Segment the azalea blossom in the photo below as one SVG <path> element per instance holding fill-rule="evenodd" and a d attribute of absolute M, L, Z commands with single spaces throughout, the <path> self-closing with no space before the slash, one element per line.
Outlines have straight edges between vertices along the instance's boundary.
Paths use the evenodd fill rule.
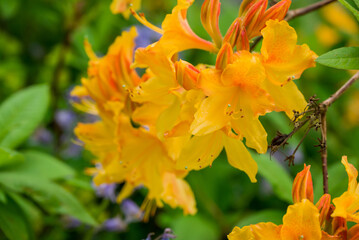
<path fill-rule="evenodd" d="M 342 240 L 344 239 L 353 240 L 357 239 L 359 235 L 359 223 L 350 228 L 346 225 L 349 220 L 358 223 L 357 214 L 359 203 L 359 195 L 357 192 L 357 171 L 354 166 L 347 161 L 347 157 L 343 155 L 342 162 L 346 169 L 349 179 L 348 190 L 339 197 L 333 199 L 334 207 L 330 202 L 332 197 L 328 194 L 324 194 L 314 206 L 313 200 L 313 184 L 309 166 L 304 165 L 304 169 L 296 177 L 293 183 L 292 194 L 294 204 L 288 207 L 287 212 L 284 216 L 282 225 L 276 225 L 270 222 L 264 223 L 260 223 L 240 228 L 236 226 L 228 236 L 228 240 L 244 240 L 248 239 L 257 240 L 265 239 L 270 240 L 304 239 L 323 240 L 335 239 Z"/>

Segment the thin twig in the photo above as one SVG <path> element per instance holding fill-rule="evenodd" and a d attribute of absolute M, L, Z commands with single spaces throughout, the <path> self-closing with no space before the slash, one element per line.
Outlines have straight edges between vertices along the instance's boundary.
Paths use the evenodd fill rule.
<path fill-rule="evenodd" d="M 355 81 L 359 79 L 359 71 L 351 77 L 343 86 L 327 99 L 320 104 L 320 112 L 321 134 L 322 136 L 320 145 L 321 147 L 321 158 L 322 162 L 323 178 L 323 187 L 324 193 L 328 193 L 328 182 L 327 149 L 327 129 L 326 114 L 329 106 L 335 102 Z"/>
<path fill-rule="evenodd" d="M 294 10 L 288 11 L 286 16 L 284 20 L 289 21 L 295 18 L 309 13 L 327 5 L 337 0 L 323 0 L 321 1 L 305 7 L 296 9 Z M 252 51 L 261 40 L 262 38 L 262 36 L 260 36 L 256 38 L 251 46 L 250 50 Z"/>
<path fill-rule="evenodd" d="M 305 7 L 289 11 L 288 12 L 285 18 L 286 21 L 289 21 L 295 18 L 306 14 L 316 10 L 329 4 L 337 0 L 323 0 L 321 1 Z"/>
<path fill-rule="evenodd" d="M 359 79 L 359 71 L 351 77 L 343 86 L 327 99 L 322 103 L 328 107 L 340 97 L 355 81 Z"/>

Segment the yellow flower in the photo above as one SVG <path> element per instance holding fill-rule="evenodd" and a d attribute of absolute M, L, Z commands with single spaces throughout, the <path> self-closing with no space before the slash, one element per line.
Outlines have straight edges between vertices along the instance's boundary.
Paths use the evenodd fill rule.
<path fill-rule="evenodd" d="M 260 56 L 268 79 L 265 83 L 265 88 L 274 100 L 277 110 L 286 112 L 289 117 L 293 117 L 293 109 L 300 112 L 303 111 L 306 105 L 305 99 L 292 80 L 299 78 L 305 69 L 315 66 L 315 59 L 317 55 L 309 49 L 308 45 L 297 45 L 297 36 L 295 30 L 285 21 L 269 20 L 266 27 L 262 30 L 263 40 Z"/>
<path fill-rule="evenodd" d="M 131 13 L 130 8 L 129 10 L 130 6 L 134 11 L 136 11 L 140 8 L 141 4 L 141 0 L 113 0 L 110 7 L 112 13 L 115 14 L 121 14 L 127 19 L 128 19 Z"/>
<path fill-rule="evenodd" d="M 359 223 L 359 212 L 358 214 L 359 206 L 359 189 L 357 179 L 358 173 L 354 166 L 347 161 L 347 157 L 345 155 L 342 159 L 342 163 L 345 167 L 349 178 L 348 183 L 348 190 L 339 197 L 332 200 L 336 208 L 331 216 L 336 217 L 344 217 L 347 221 L 351 221 Z"/>
<path fill-rule="evenodd" d="M 164 73 L 165 67 L 152 69 L 153 73 L 146 74 L 140 79 L 134 69 L 130 67 L 133 60 L 134 39 L 136 35 L 134 27 L 128 32 L 124 32 L 111 46 L 107 54 L 100 59 L 96 56 L 87 42 L 85 46 L 90 58 L 88 73 L 89 79 L 82 80 L 82 86 L 76 88 L 72 93 L 82 101 L 77 104 L 88 111 L 88 102 L 94 105 L 96 110 L 90 113 L 98 114 L 101 120 L 90 124 L 79 123 L 75 130 L 76 135 L 84 144 L 85 148 L 92 152 L 95 157 L 96 168 L 88 169 L 88 173 L 94 176 L 94 183 L 98 185 L 105 183 L 125 183 L 118 197 L 118 202 L 130 196 L 135 188 L 143 185 L 149 190 L 143 205 L 149 215 L 156 207 L 162 207 L 164 202 L 173 207 L 180 207 L 184 209 L 185 214 L 194 214 L 196 210 L 194 196 L 189 186 L 183 179 L 188 172 L 184 170 L 176 170 L 175 157 L 180 148 L 180 143 L 185 140 L 181 138 L 165 142 L 158 138 L 154 130 L 156 126 L 148 125 L 143 125 L 133 122 L 133 115 L 140 109 L 144 108 L 131 100 L 130 96 L 141 82 L 150 83 L 148 75 Z M 146 116 L 146 111 L 141 114 Z M 163 62 L 157 66 L 163 66 Z"/>
<path fill-rule="evenodd" d="M 93 51 L 90 44 L 85 40 L 85 49 L 90 59 L 88 70 L 88 78 L 82 78 L 82 86 L 76 88 L 71 94 L 80 98 L 81 102 L 74 105 L 82 109 L 89 109 L 89 105 L 92 101 L 101 117 L 111 118 L 122 110 L 131 112 L 129 103 L 128 90 L 139 84 L 140 80 L 135 70 L 131 69 L 130 66 L 133 60 L 134 40 L 137 35 L 135 27 L 132 27 L 129 32 L 124 32 L 121 36 L 117 37 L 114 43 L 110 46 L 107 54 L 101 58 L 97 57 Z M 88 95 L 92 100 L 91 102 L 88 98 Z"/>
<path fill-rule="evenodd" d="M 272 223 L 261 223 L 244 227 L 241 230 L 239 227 L 235 227 L 233 231 L 228 235 L 228 240 L 243 240 L 247 239 L 260 240 L 299 240 L 297 239 L 315 240 L 326 239 L 322 237 L 322 233 L 319 224 L 319 213 L 317 208 L 308 200 L 304 199 L 304 200 L 288 207 L 287 212 L 283 218 L 283 225 L 278 226 Z"/>
<path fill-rule="evenodd" d="M 335 207 L 329 203 L 331 198 L 329 194 L 324 194 L 315 206 L 313 203 L 313 187 L 311 174 L 309 170 L 311 166 L 305 166 L 302 172 L 298 173 L 293 183 L 292 195 L 294 204 L 288 207 L 287 212 L 283 218 L 283 224 L 278 226 L 272 223 L 260 223 L 240 228 L 236 226 L 228 236 L 228 240 L 272 240 L 286 240 L 291 239 L 296 240 L 301 239 L 328 240 L 332 239 L 341 240 L 345 239 L 352 240 L 356 240 L 359 235 L 359 223 L 348 229 L 347 221 L 353 221 L 358 223 L 357 212 L 359 208 L 359 201 L 355 195 L 358 195 L 357 190 L 358 185 L 357 180 L 357 170 L 349 163 L 344 155 L 342 162 L 345 166 L 349 177 L 348 191 L 341 195 L 340 197 L 333 200 Z"/>

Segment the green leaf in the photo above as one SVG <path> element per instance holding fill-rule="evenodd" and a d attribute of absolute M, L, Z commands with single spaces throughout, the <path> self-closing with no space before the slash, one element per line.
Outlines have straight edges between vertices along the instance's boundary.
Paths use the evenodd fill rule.
<path fill-rule="evenodd" d="M 43 207 L 52 213 L 67 214 L 72 216 L 85 223 L 92 225 L 96 225 L 96 221 L 91 217 L 77 199 L 67 191 L 58 185 L 40 177 L 26 175 L 14 173 L 6 173 L 8 172 L 0 174 L 0 183 L 13 191 L 27 194 L 36 201 Z"/>
<path fill-rule="evenodd" d="M 291 192 L 292 190 L 292 180 L 288 172 L 275 160 L 270 160 L 270 156 L 267 154 L 252 154 L 258 165 L 258 170 L 259 174 L 265 178 L 271 185 L 275 194 L 281 199 L 291 204 L 292 200 Z"/>
<path fill-rule="evenodd" d="M 24 156 L 21 154 L 13 150 L 1 147 L 0 148 L 0 167 L 6 166 L 20 164 L 18 163 L 24 162 Z"/>
<path fill-rule="evenodd" d="M 202 239 L 211 240 L 220 239 L 218 225 L 210 221 L 206 218 L 199 215 L 193 216 L 181 216 L 173 220 L 171 228 L 172 228 L 174 232 L 178 239 L 195 240 Z M 189 231 L 189 229 L 195 229 L 195 231 Z"/>
<path fill-rule="evenodd" d="M 238 227 L 242 227 L 247 226 L 251 224 L 256 224 L 260 222 L 272 222 L 278 225 L 282 224 L 282 219 L 284 214 L 285 214 L 282 210 L 266 209 L 267 210 L 258 211 L 249 215 L 246 216 L 239 221 L 237 225 Z"/>
<path fill-rule="evenodd" d="M 37 85 L 18 92 L 14 94 L 2 103 L 0 107 L 0 146 L 10 148 L 15 148 L 31 135 L 31 134 L 44 118 L 49 102 L 49 93 L 47 85 Z"/>
<path fill-rule="evenodd" d="M 11 199 L 9 199 L 6 204 L 0 202 L 0 227 L 4 234 L 11 240 L 26 240 L 30 239 L 29 227 L 25 217 L 23 213 L 17 204 Z"/>
<path fill-rule="evenodd" d="M 339 48 L 332 51 L 326 53 L 317 58 L 316 61 L 317 62 L 323 65 L 339 69 L 354 70 L 359 70 L 359 47 L 342 47 L 344 48 Z"/>
<path fill-rule="evenodd" d="M 351 0 L 339 0 L 340 4 L 341 3 L 348 9 L 352 12 L 359 22 L 359 11 L 358 0 L 355 0 L 355 5 L 354 2 Z"/>
<path fill-rule="evenodd" d="M 355 5 L 356 4 L 358 10 L 359 8 L 359 0 L 354 0 Z"/>
<path fill-rule="evenodd" d="M 18 194 L 17 194 L 13 192 L 8 192 L 9 197 L 16 202 L 16 203 L 22 210 L 28 221 L 29 225 L 31 225 L 34 232 L 38 232 L 42 227 L 42 213 L 41 211 L 34 203 Z"/>
<path fill-rule="evenodd" d="M 22 152 L 25 158 L 25 162 L 9 170 L 18 174 L 32 175 L 50 180 L 61 179 L 75 176 L 75 171 L 64 163 L 48 154 L 40 152 L 33 150 L 27 150 Z"/>

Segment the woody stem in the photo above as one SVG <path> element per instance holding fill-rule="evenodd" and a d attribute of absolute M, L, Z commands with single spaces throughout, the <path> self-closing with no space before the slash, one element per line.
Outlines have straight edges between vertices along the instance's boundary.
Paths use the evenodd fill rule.
<path fill-rule="evenodd" d="M 321 142 L 321 158 L 322 162 L 323 180 L 323 187 L 324 193 L 328 193 L 328 180 L 327 159 L 327 129 L 326 114 L 329 106 L 331 106 L 345 91 L 359 79 L 359 71 L 351 77 L 345 84 L 332 95 L 327 99 L 320 104 L 320 112 L 321 134 L 322 135 Z"/>
<path fill-rule="evenodd" d="M 306 7 L 300 8 L 294 10 L 288 11 L 287 16 L 286 14 L 285 20 L 288 21 L 300 16 L 301 16 L 316 10 L 329 4 L 337 0 L 323 0 L 316 3 L 310 5 Z"/>

